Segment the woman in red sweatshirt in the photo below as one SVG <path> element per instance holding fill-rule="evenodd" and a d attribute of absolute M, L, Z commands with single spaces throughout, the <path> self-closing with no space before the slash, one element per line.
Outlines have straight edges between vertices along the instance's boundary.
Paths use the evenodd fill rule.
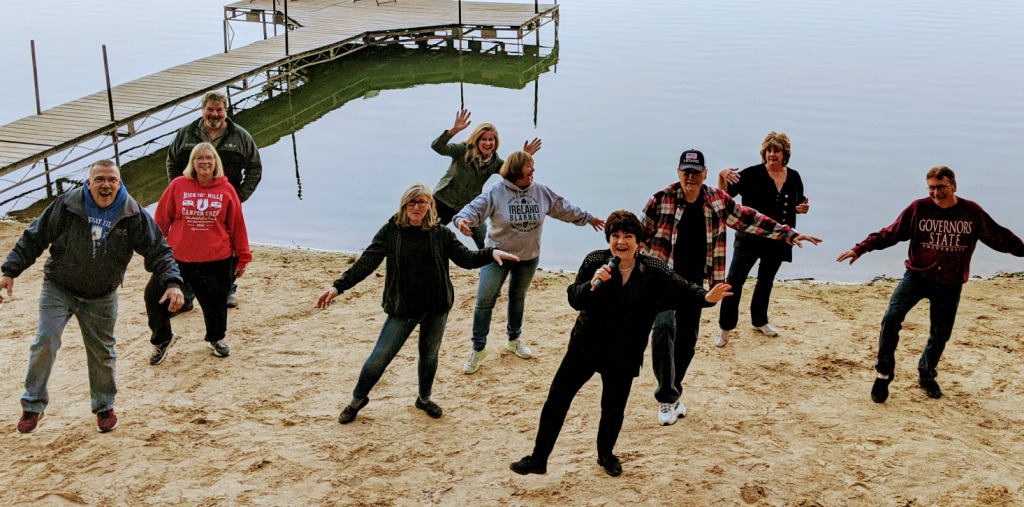
<path fill-rule="evenodd" d="M 159 201 L 154 219 L 173 250 L 173 255 L 179 266 L 184 281 L 192 287 L 203 312 L 206 329 L 205 340 L 216 357 L 227 357 L 230 350 L 225 340 L 227 320 L 227 298 L 231 283 L 232 257 L 238 257 L 233 276 L 242 277 L 248 263 L 252 259 L 240 202 L 236 192 L 224 174 L 222 162 L 213 145 L 201 142 L 192 149 L 183 177 L 173 179 Z M 178 336 L 171 331 L 170 314 L 163 302 L 149 296 L 150 289 L 147 285 L 147 311 L 154 349 L 149 363 L 156 365 L 163 361 Z"/>

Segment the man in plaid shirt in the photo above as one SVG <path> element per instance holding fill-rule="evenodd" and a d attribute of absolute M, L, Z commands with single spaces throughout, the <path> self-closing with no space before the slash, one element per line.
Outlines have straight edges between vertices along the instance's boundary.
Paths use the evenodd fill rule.
<path fill-rule="evenodd" d="M 709 278 L 711 287 L 726 281 L 726 226 L 752 234 L 785 241 L 800 247 L 805 240 L 817 245 L 820 239 L 802 234 L 734 201 L 726 192 L 704 185 L 707 173 L 703 154 L 695 149 L 682 152 L 677 170 L 678 182 L 674 182 L 653 195 L 644 208 L 642 216 L 644 253 L 666 263 L 678 274 L 689 282 L 700 285 Z M 654 372 L 659 384 L 655 396 L 659 403 L 659 422 L 663 425 L 673 425 L 678 417 L 685 416 L 686 408 L 679 400 L 682 393 L 682 381 L 693 357 L 698 335 L 702 307 L 682 305 L 678 308 L 660 313 L 654 322 L 652 337 L 652 359 Z M 726 345 L 721 334 L 716 345 Z"/>

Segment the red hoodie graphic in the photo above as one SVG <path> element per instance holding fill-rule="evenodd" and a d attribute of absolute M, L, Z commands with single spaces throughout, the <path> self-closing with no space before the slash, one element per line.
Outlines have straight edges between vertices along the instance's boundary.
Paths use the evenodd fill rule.
<path fill-rule="evenodd" d="M 238 257 L 238 267 L 243 268 L 252 258 L 240 202 L 235 190 L 226 177 L 222 176 L 207 185 L 202 185 L 195 178 L 181 177 L 173 179 L 159 201 L 154 219 L 173 250 L 174 259 L 183 262 L 211 262 L 225 259 L 233 255 Z"/>

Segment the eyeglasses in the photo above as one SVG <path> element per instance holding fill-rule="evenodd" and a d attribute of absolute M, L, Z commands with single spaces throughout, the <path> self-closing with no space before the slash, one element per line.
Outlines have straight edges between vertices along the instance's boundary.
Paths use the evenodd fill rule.
<path fill-rule="evenodd" d="M 411 207 L 422 206 L 429 206 L 430 202 L 429 200 L 421 199 L 416 199 L 418 200 L 409 201 L 406 203 L 406 207 L 413 208 Z"/>
<path fill-rule="evenodd" d="M 685 177 L 693 177 L 701 175 L 704 171 L 703 170 L 689 169 L 679 169 L 679 171 L 683 173 Z"/>
<path fill-rule="evenodd" d="M 929 191 L 940 191 L 945 190 L 951 186 L 950 184 L 943 184 L 941 185 L 928 185 L 928 187 L 927 187 Z"/>

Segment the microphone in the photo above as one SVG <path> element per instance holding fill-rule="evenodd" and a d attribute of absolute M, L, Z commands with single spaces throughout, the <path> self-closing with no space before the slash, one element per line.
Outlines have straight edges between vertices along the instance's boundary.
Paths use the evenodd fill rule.
<path fill-rule="evenodd" d="M 615 270 L 618 266 L 620 262 L 620 258 L 613 255 L 607 264 L 610 270 Z M 596 290 L 604 281 L 600 279 L 596 279 L 592 284 L 592 290 Z"/>

